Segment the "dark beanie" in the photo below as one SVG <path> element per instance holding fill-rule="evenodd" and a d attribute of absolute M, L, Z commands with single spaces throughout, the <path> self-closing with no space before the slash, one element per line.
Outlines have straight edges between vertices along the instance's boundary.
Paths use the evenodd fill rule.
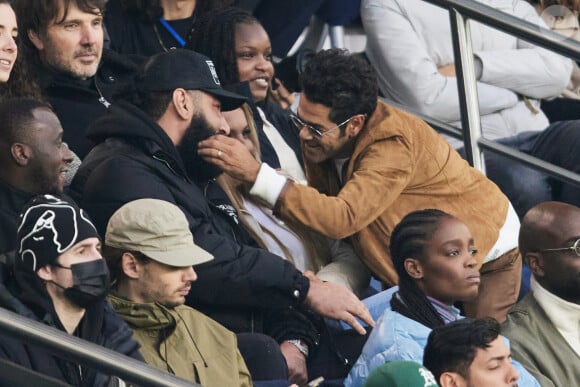
<path fill-rule="evenodd" d="M 65 252 L 77 243 L 88 238 L 99 237 L 96 229 L 85 212 L 74 204 L 51 195 L 38 195 L 26 204 L 20 216 L 20 223 L 17 233 L 18 253 L 16 265 L 19 269 L 34 272 L 48 264 L 55 262 L 59 255 Z"/>

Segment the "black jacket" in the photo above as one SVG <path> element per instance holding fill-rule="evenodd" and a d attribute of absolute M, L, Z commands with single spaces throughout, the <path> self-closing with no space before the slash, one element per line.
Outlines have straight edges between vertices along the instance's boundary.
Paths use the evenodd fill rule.
<path fill-rule="evenodd" d="M 64 130 L 64 140 L 69 146 L 82 160 L 93 144 L 86 139 L 85 132 L 89 125 L 99 117 L 105 114 L 115 92 L 131 83 L 137 71 L 137 63 L 141 58 L 134 57 L 130 59 L 109 50 L 104 50 L 98 70 L 95 76 L 88 80 L 81 80 L 73 78 L 68 75 L 55 72 L 45 66 L 37 65 L 36 70 L 42 92 L 52 106 L 61 123 Z"/>
<path fill-rule="evenodd" d="M 122 4 L 123 1 L 115 0 L 108 0 L 106 6 L 104 21 L 110 40 L 110 49 L 122 54 L 134 54 L 148 57 L 172 48 L 181 48 L 179 43 L 158 20 L 153 23 L 148 20 L 146 16 L 137 12 L 125 11 Z M 178 20 L 168 22 L 177 33 L 185 40 L 186 40 L 195 20 L 194 16 L 189 18 Z"/>
<path fill-rule="evenodd" d="M 43 348 L 27 343 L 18 337 L 0 334 L 0 358 L 17 364 L 76 386 L 108 386 L 113 384 L 111 378 L 107 375 L 78 364 L 61 359 Z M 0 306 L 26 317 L 46 324 L 65 332 L 65 330 L 56 313 L 53 305 L 44 285 L 35 273 L 12 270 L 12 266 L 0 263 Z M 132 337 L 132 331 L 128 326 L 114 311 L 108 302 L 102 301 L 88 308 L 77 329 L 76 336 L 133 358 L 144 361 L 139 351 L 139 345 Z"/>
<path fill-rule="evenodd" d="M 19 190 L 0 179 L 0 254 L 2 254 L 16 249 L 16 242 L 17 230 L 19 222 L 19 216 L 22 208 L 34 195 L 34 194 Z"/>
<path fill-rule="evenodd" d="M 187 217 L 196 244 L 214 254 L 214 260 L 196 267 L 199 279 L 193 283 L 187 304 L 211 316 L 234 331 L 263 331 L 268 330 L 261 324 L 268 319 L 254 317 L 263 316 L 265 311 L 274 310 L 284 313 L 291 306 L 296 306 L 302 303 L 309 288 L 309 281 L 290 263 L 266 251 L 238 243 L 233 232 L 223 226 L 227 223 L 214 215 L 201 189 L 188 178 L 178 151 L 165 132 L 139 109 L 125 102 L 119 102 L 111 108 L 111 113 L 97 122 L 88 130 L 88 136 L 98 144 L 86 157 L 72 183 L 70 193 L 80 206 L 89 212 L 99 232 L 103 235 L 108 221 L 112 214 L 125 203 L 142 198 L 153 198 L 168 201 L 180 207 Z M 316 341 L 314 332 L 309 341 Z M 257 320 L 261 326 L 255 326 Z"/>

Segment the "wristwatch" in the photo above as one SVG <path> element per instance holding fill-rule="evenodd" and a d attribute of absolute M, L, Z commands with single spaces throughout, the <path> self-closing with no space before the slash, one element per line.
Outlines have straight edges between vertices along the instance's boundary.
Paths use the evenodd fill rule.
<path fill-rule="evenodd" d="M 285 341 L 293 345 L 307 358 L 309 354 L 309 350 L 308 345 L 303 342 L 302 340 L 298 339 L 290 339 L 292 340 L 287 340 Z"/>

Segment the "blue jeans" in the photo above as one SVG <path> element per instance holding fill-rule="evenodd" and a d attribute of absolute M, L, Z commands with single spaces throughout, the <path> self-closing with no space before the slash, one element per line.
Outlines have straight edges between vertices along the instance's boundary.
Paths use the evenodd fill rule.
<path fill-rule="evenodd" d="M 580 120 L 556 122 L 552 124 L 538 135 L 533 143 L 528 145 L 530 150 L 525 147 L 523 151 L 541 159 L 576 173 L 580 175 Z M 554 178 L 549 178 L 553 193 L 552 200 L 565 202 L 576 206 L 580 206 L 580 186 L 562 182 Z"/>

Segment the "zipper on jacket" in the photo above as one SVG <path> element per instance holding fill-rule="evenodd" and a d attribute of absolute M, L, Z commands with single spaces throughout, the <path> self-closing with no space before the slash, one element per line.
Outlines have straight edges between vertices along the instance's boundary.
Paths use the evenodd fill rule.
<path fill-rule="evenodd" d="M 180 176 L 173 168 L 170 163 L 166 160 L 160 157 L 155 154 L 152 155 L 153 159 L 154 159 L 163 163 L 170 171 L 179 176 Z"/>
<path fill-rule="evenodd" d="M 95 87 L 100 97 L 98 100 L 100 103 L 104 105 L 107 110 L 111 105 L 111 104 L 103 95 L 99 87 L 98 88 L 97 79 L 95 75 L 94 84 L 95 82 Z"/>
<path fill-rule="evenodd" d="M 161 157 L 165 154 L 161 151 L 156 151 L 151 157 L 154 159 L 163 163 L 171 172 L 185 181 L 189 183 L 192 183 L 190 179 L 186 176 L 177 172 L 173 167 L 171 161 L 169 161 Z M 157 156 L 160 155 L 162 156 Z"/>

